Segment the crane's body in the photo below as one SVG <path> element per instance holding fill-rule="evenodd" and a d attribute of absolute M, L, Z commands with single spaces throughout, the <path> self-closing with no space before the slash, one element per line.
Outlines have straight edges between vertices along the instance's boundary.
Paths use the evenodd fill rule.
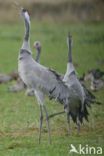
<path fill-rule="evenodd" d="M 28 88 L 32 88 L 33 89 L 38 101 L 38 103 L 40 106 L 40 130 L 39 141 L 40 143 L 42 125 L 43 117 L 43 112 L 42 110 L 44 109 L 46 116 L 47 123 L 49 135 L 49 142 L 50 140 L 50 129 L 49 125 L 48 114 L 46 108 L 44 104 L 44 96 L 47 95 L 52 99 L 53 98 L 60 102 L 60 103 L 64 104 L 64 107 L 66 107 L 69 102 L 71 95 L 73 96 L 73 92 L 70 88 L 70 91 L 68 88 L 61 79 L 59 75 L 54 71 L 43 66 L 38 63 L 32 58 L 32 54 L 30 48 L 29 35 L 30 27 L 30 23 L 29 16 L 26 10 L 24 9 L 22 9 L 22 14 L 24 18 L 26 31 L 25 34 L 23 42 L 22 47 L 20 50 L 18 60 L 18 68 L 19 74 L 21 78 Z"/>
<path fill-rule="evenodd" d="M 83 88 L 81 84 L 76 75 L 75 70 L 74 70 L 70 72 L 70 68 L 73 66 L 68 63 L 67 66 L 67 70 L 63 80 L 65 83 L 65 85 L 66 83 L 68 87 L 72 87 L 77 93 L 78 94 L 80 99 L 82 103 L 84 103 L 85 97 L 85 93 Z M 69 74 L 68 72 L 69 70 Z"/>
<path fill-rule="evenodd" d="M 82 122 L 83 118 L 87 119 L 88 114 L 87 109 L 85 102 L 83 102 L 83 97 L 80 97 L 80 95 L 82 96 L 83 89 L 79 87 L 80 85 L 76 77 L 75 72 L 73 76 L 73 70 L 70 74 L 70 72 L 64 76 L 64 80 L 62 80 L 62 78 L 58 73 L 53 70 L 46 67 L 40 64 L 33 59 L 32 54 L 30 47 L 29 36 L 30 26 L 30 22 L 28 12 L 24 9 L 22 9 L 22 14 L 25 22 L 25 26 L 26 30 L 23 42 L 22 47 L 20 50 L 18 60 L 18 68 L 19 74 L 21 78 L 28 88 L 32 88 L 34 90 L 34 94 L 36 95 L 38 103 L 40 107 L 40 123 L 39 142 L 40 142 L 41 137 L 41 133 L 43 118 L 43 110 L 45 111 L 49 137 L 49 142 L 51 142 L 50 137 L 50 133 L 49 118 L 48 114 L 44 101 L 45 96 L 47 95 L 50 99 L 54 99 L 58 101 L 59 103 L 63 104 L 65 112 L 66 112 L 68 118 L 68 120 L 70 116 L 72 117 L 73 121 L 77 123 L 77 119 L 80 122 Z M 75 82 L 73 83 L 72 81 L 74 80 Z M 77 84 L 77 88 L 76 86 L 75 84 Z M 37 59 L 38 61 L 40 60 L 38 59 Z M 70 78 L 70 79 L 67 78 L 71 77 Z M 78 91 L 81 90 L 80 92 Z"/>
<path fill-rule="evenodd" d="M 83 120 L 83 118 L 84 116 L 86 120 L 87 118 L 88 112 L 84 113 L 85 109 L 87 110 L 84 101 L 85 103 L 85 93 L 83 88 L 80 82 L 77 77 L 75 69 L 73 64 L 72 57 L 72 37 L 69 35 L 67 39 L 68 47 L 68 60 L 66 72 L 64 76 L 64 79 L 63 80 L 68 87 L 68 88 L 72 88 L 74 91 L 75 92 L 71 101 L 71 102 L 69 109 L 69 113 L 71 114 L 73 121 L 77 123 L 78 132 L 79 134 L 80 126 L 80 121 L 82 124 Z M 67 116 L 68 123 L 70 124 L 70 118 L 69 117 L 71 116 Z M 70 125 L 69 126 L 69 132 L 70 130 Z M 73 108 L 70 109 L 70 107 L 71 107 Z M 77 99 L 76 97 L 77 94 Z"/>
<path fill-rule="evenodd" d="M 64 94 L 65 90 L 69 91 L 67 86 L 65 86 L 61 79 L 52 70 L 45 67 L 36 62 L 32 57 L 33 56 L 26 51 L 27 50 L 21 49 L 22 55 L 21 53 L 19 59 L 19 63 L 18 67 L 20 76 L 24 82 L 29 88 L 33 88 L 38 91 L 38 90 L 44 94 L 49 96 L 53 98 L 59 98 L 59 93 L 61 99 L 61 93 L 63 94 L 62 97 L 63 98 L 64 98 L 70 95 Z M 23 54 L 24 53 L 26 54 Z"/>
<path fill-rule="evenodd" d="M 82 108 L 83 107 L 86 96 L 84 90 L 84 89 L 79 80 L 77 77 L 75 69 L 73 64 L 72 57 L 72 37 L 69 35 L 67 39 L 68 47 L 68 60 L 66 72 L 64 76 L 63 82 L 64 81 L 66 85 L 67 83 L 67 86 L 71 87 L 75 90 L 78 95 L 78 97 L 79 97 L 82 104 Z"/>

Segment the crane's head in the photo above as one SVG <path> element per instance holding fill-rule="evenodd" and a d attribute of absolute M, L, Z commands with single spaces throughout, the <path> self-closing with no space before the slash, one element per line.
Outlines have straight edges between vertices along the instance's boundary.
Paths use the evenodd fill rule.
<path fill-rule="evenodd" d="M 30 17 L 27 10 L 23 8 L 21 10 L 21 14 L 28 23 L 30 24 Z"/>
<path fill-rule="evenodd" d="M 35 41 L 33 45 L 33 46 L 39 53 L 41 50 L 41 45 L 40 41 Z"/>

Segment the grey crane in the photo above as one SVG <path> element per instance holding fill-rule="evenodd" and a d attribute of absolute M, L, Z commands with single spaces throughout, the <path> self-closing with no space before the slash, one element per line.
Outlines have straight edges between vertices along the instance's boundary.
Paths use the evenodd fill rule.
<path fill-rule="evenodd" d="M 83 121 L 83 116 L 88 122 L 88 116 L 89 114 L 87 110 L 87 106 L 90 107 L 92 106 L 89 104 L 93 104 L 94 103 L 99 105 L 100 104 L 102 103 L 98 101 L 97 101 L 95 96 L 86 88 L 84 84 L 82 84 L 78 78 L 73 64 L 72 57 L 72 36 L 69 34 L 67 38 L 68 50 L 68 60 L 66 72 L 64 76 L 63 80 L 68 87 L 73 89 L 78 96 L 77 101 L 79 97 L 81 103 L 80 103 L 81 108 L 79 113 L 80 115 L 79 114 L 79 119 L 77 118 L 77 114 L 78 112 L 75 114 L 72 113 L 76 111 L 71 112 L 71 116 L 72 116 L 74 122 L 75 121 L 77 123 L 78 133 L 80 129 L 80 123 L 84 122 Z M 72 104 L 74 108 L 73 109 L 77 107 L 78 105 L 78 103 L 77 102 L 71 103 Z M 50 117 L 64 113 L 65 112 L 60 112 L 50 115 Z M 70 117 L 68 114 L 67 117 L 68 123 L 70 123 L 69 117 Z M 69 128 L 69 132 L 70 130 L 70 126 L 68 126 Z"/>
<path fill-rule="evenodd" d="M 47 110 L 45 105 L 44 102 L 45 95 L 47 95 L 52 98 L 54 98 L 62 103 L 68 99 L 69 97 L 69 90 L 67 86 L 62 82 L 57 73 L 56 73 L 52 70 L 45 67 L 36 62 L 32 57 L 32 54 L 30 48 L 29 36 L 30 26 L 30 21 L 28 13 L 25 9 L 22 9 L 22 14 L 25 22 L 25 26 L 26 30 L 22 46 L 19 53 L 18 62 L 18 68 L 19 74 L 24 83 L 26 84 L 28 88 L 34 88 L 34 92 L 37 98 L 38 103 L 40 107 L 40 126 L 39 139 L 39 143 L 41 138 L 41 133 L 43 118 L 43 110 L 45 111 L 49 137 L 49 142 L 51 142 L 50 135 L 50 131 L 49 120 Z"/>
<path fill-rule="evenodd" d="M 84 102 L 85 103 L 90 106 L 91 103 L 94 103 L 99 105 L 100 104 L 102 103 L 98 101 L 97 101 L 95 96 L 89 91 L 83 83 L 82 84 L 80 79 L 78 79 L 73 63 L 72 58 L 72 36 L 69 34 L 67 38 L 68 50 L 68 60 L 66 73 L 63 80 L 67 83 L 67 85 L 71 86 L 71 88 L 72 86 L 74 90 L 75 89 L 81 99 L 82 103 Z"/>
<path fill-rule="evenodd" d="M 78 93 L 78 97 L 79 96 L 82 103 L 83 104 L 82 107 L 84 106 L 84 102 L 88 105 L 90 106 L 89 103 L 95 103 L 99 104 L 101 103 L 95 100 L 96 99 L 94 95 L 83 85 L 85 84 L 81 84 L 81 83 L 77 77 L 74 66 L 72 60 L 72 36 L 69 34 L 67 38 L 68 50 L 68 57 L 67 70 L 65 76 L 61 74 L 60 76 L 61 80 L 62 80 L 69 86 L 67 87 L 71 87 Z M 38 57 L 38 61 L 40 57 L 41 45 L 39 41 L 36 41 L 35 44 L 35 46 L 34 46 L 36 49 Z M 49 115 L 49 118 L 53 117 L 57 115 L 65 113 L 65 111 L 61 111 L 63 112 L 60 112 Z M 88 122 L 88 113 L 86 109 L 86 108 L 83 109 L 87 112 L 84 113 L 87 114 L 85 117 Z M 80 128 L 80 123 L 77 123 L 78 127 L 78 133 Z M 68 123 L 69 123 L 70 123 L 69 120 L 69 114 L 67 117 Z M 71 131 L 70 130 L 69 124 L 68 124 L 68 128 L 69 130 L 67 131 Z"/>
<path fill-rule="evenodd" d="M 86 119 L 88 115 L 87 111 L 87 107 L 86 103 L 83 104 L 80 97 L 79 97 L 77 92 L 71 87 L 70 88 L 67 84 L 67 82 L 63 82 L 59 74 L 53 70 L 46 67 L 40 64 L 33 59 L 32 54 L 30 47 L 29 35 L 30 29 L 30 21 L 28 13 L 25 9 L 22 9 L 22 15 L 24 19 L 25 23 L 25 29 L 26 27 L 25 35 L 24 37 L 22 46 L 19 53 L 18 62 L 18 68 L 19 74 L 24 83 L 26 84 L 28 88 L 30 88 L 34 89 L 34 92 L 37 98 L 38 103 L 40 107 L 40 120 L 39 143 L 41 139 L 41 134 L 43 118 L 43 110 L 45 111 L 46 115 L 47 126 L 48 128 L 49 142 L 51 142 L 50 135 L 50 130 L 48 113 L 44 102 L 45 96 L 46 94 L 50 99 L 54 99 L 56 100 L 60 103 L 63 104 L 65 112 L 66 112 L 67 116 L 71 116 L 73 120 L 73 121 L 77 123 L 77 118 L 81 123 L 84 116 Z"/>
<path fill-rule="evenodd" d="M 73 120 L 76 122 L 77 122 L 78 129 L 78 133 L 80 129 L 80 123 L 84 122 L 83 121 L 83 116 L 88 122 L 88 116 L 89 114 L 87 110 L 87 106 L 91 107 L 90 106 L 91 103 L 101 104 L 100 102 L 96 100 L 96 98 L 84 85 L 83 83 L 82 85 L 78 78 L 73 64 L 72 57 L 72 36 L 69 34 L 67 38 L 68 50 L 68 60 L 66 72 L 63 80 L 67 86 L 73 88 L 73 89 L 77 94 L 80 100 L 81 108 L 79 112 L 79 120 L 77 117 L 77 113 L 75 117 L 75 115 L 76 114 L 72 115 Z M 75 106 L 75 103 L 73 103 L 75 109 L 78 105 L 78 104 L 77 102 Z M 68 117 L 68 121 L 70 124 L 69 120 L 69 117 L 71 116 L 66 116 Z M 72 113 L 73 114 L 74 110 Z"/>
<path fill-rule="evenodd" d="M 85 110 L 86 110 L 85 116 L 84 114 L 85 119 L 87 119 L 88 113 L 86 107 L 84 103 L 85 101 L 86 95 L 84 91 L 84 89 L 81 84 L 78 78 L 77 77 L 75 69 L 73 64 L 72 57 L 72 37 L 69 33 L 67 40 L 68 48 L 68 60 L 66 72 L 64 76 L 64 79 L 63 80 L 68 87 L 71 88 L 69 87 L 73 88 L 73 89 L 77 95 L 78 96 L 76 100 L 76 101 L 71 102 L 73 103 L 73 112 L 71 112 L 73 120 L 77 123 L 78 133 L 80 129 L 80 121 L 81 123 L 83 119 L 82 117 Z M 69 114 L 67 117 L 68 123 L 70 123 L 69 116 L 70 118 Z M 76 114 L 72 113 L 76 111 Z M 78 115 L 79 119 L 77 117 Z M 70 127 L 69 128 L 70 130 Z"/>

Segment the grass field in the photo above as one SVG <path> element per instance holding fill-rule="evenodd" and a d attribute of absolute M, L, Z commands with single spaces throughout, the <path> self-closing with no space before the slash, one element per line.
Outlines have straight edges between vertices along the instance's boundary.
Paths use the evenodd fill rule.
<path fill-rule="evenodd" d="M 70 144 L 74 144 L 77 147 L 79 144 L 93 146 L 95 147 L 100 146 L 104 149 L 104 105 L 93 105 L 92 109 L 88 111 L 91 113 L 89 118 L 90 122 L 82 125 L 80 135 L 77 135 L 76 127 L 72 122 L 72 132 L 71 136 L 67 136 L 67 129 L 66 116 L 64 115 L 58 116 L 51 120 L 51 125 L 52 145 L 48 145 L 48 138 L 46 124 L 45 119 L 44 121 L 42 137 L 42 141 L 40 145 L 38 144 L 39 118 L 39 108 L 36 101 L 35 97 L 27 97 L 24 92 L 14 94 L 8 92 L 7 88 L 11 83 L 4 85 L 5 84 L 0 85 L 0 156 L 64 156 L 72 155 L 74 154 L 69 154 Z M 73 47 L 73 59 L 79 77 L 88 70 L 94 68 L 99 68 L 104 70 L 104 23 L 87 23 L 83 24 L 79 23 L 75 24 L 69 23 L 64 24 L 60 22 L 61 23 L 45 22 L 33 21 L 31 28 L 31 48 L 34 40 L 40 40 L 42 44 L 42 48 L 41 63 L 46 66 L 53 68 L 61 73 L 65 73 L 66 68 L 67 56 L 67 52 L 66 37 L 69 31 L 70 31 L 73 37 L 74 42 Z M 21 47 L 24 30 L 23 23 L 21 20 L 20 23 L 9 25 L 4 24 L 0 25 L 0 73 L 8 73 L 12 71 L 17 69 L 17 61 L 19 48 Z M 46 99 L 46 103 L 48 110 L 50 114 L 58 111 L 63 109 L 63 107 L 53 101 Z M 104 104 L 104 90 L 101 90 L 95 94 L 100 101 Z M 35 52 L 33 52 L 34 58 L 35 56 Z"/>

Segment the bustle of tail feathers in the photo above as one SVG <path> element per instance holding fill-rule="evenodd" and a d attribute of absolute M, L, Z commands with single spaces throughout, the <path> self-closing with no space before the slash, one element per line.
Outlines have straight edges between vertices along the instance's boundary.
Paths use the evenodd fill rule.
<path fill-rule="evenodd" d="M 97 101 L 95 95 L 91 92 L 83 85 L 82 85 L 84 89 L 86 96 L 85 102 L 87 105 L 87 106 L 91 107 L 91 104 L 96 104 L 100 105 L 103 104 L 99 101 Z"/>
<path fill-rule="evenodd" d="M 84 84 L 82 84 L 83 89 L 84 87 L 84 91 L 85 93 L 87 98 L 90 99 L 94 99 L 92 100 L 96 99 L 95 95 L 86 88 Z"/>
<path fill-rule="evenodd" d="M 84 109 L 82 112 L 81 105 L 77 111 L 77 113 L 74 112 L 74 113 L 70 111 L 69 110 L 69 114 L 68 112 L 69 116 L 71 116 L 71 117 L 73 121 L 73 122 L 77 123 L 77 119 L 81 122 L 79 123 L 83 123 L 83 118 L 86 118 L 84 119 L 88 121 L 88 117 L 89 113 L 88 112 L 86 102 L 84 105 Z M 65 98 L 61 98 L 61 97 L 60 93 L 57 97 L 57 101 L 58 101 L 62 104 L 64 105 L 64 110 L 67 110 L 67 105 L 70 99 L 68 99 L 68 95 L 66 99 Z M 64 85 L 66 84 L 62 81 L 61 77 L 62 76 L 54 71 L 55 70 L 49 69 L 49 71 L 51 71 L 55 76 L 58 81 L 63 83 Z M 54 94 L 55 96 L 54 92 L 55 94 L 57 89 L 56 87 L 56 85 L 51 91 L 50 89 L 50 93 L 49 98 L 51 99 L 55 98 Z"/>
<path fill-rule="evenodd" d="M 77 123 L 77 119 L 81 122 L 79 123 L 83 123 L 83 118 L 86 118 L 84 119 L 88 121 L 88 116 L 89 114 L 87 109 L 87 105 L 85 103 L 83 113 L 81 107 L 78 108 L 80 109 L 78 109 L 76 114 L 74 111 L 74 113 L 70 111 L 68 113 L 70 117 L 71 115 L 71 117 L 73 121 L 73 122 Z M 65 98 L 61 98 L 61 97 L 60 93 L 57 97 L 57 101 L 58 101 L 62 104 L 64 105 L 64 110 L 67 110 L 67 105 L 70 99 L 68 99 L 68 95 L 66 99 Z M 65 84 L 62 80 L 60 74 L 56 73 L 54 70 L 50 69 L 49 69 L 55 76 L 58 81 L 63 83 L 65 86 Z M 54 96 L 57 90 L 57 89 L 56 85 L 51 91 L 50 89 L 50 94 L 49 98 L 52 99 L 56 97 Z"/>
<path fill-rule="evenodd" d="M 89 114 L 88 111 L 88 107 L 92 107 L 90 106 L 94 103 L 98 104 L 102 104 L 100 102 L 96 101 L 96 97 L 84 86 L 83 85 L 84 89 L 84 90 L 86 94 L 86 99 L 84 103 L 84 106 L 83 111 L 80 106 L 79 109 L 78 108 L 77 113 L 74 113 L 70 111 L 69 113 L 69 117 L 70 115 L 74 123 L 75 122 L 77 125 L 77 120 L 79 120 L 81 124 L 83 123 L 83 119 L 84 119 L 89 122 L 88 118 Z M 58 81 L 62 81 L 64 83 L 61 78 L 61 75 L 57 73 L 53 70 L 49 69 L 56 77 L 56 78 Z M 58 101 L 63 104 L 64 104 L 64 110 L 66 106 L 67 108 L 67 103 L 65 106 L 65 102 L 67 101 L 64 101 L 65 99 L 60 99 L 60 95 L 59 94 Z M 56 88 L 57 87 L 53 88 L 54 89 L 50 91 L 51 95 L 55 90 Z M 54 98 L 50 96 L 50 99 Z M 69 100 L 71 99 L 66 99 L 68 100 Z"/>
<path fill-rule="evenodd" d="M 73 121 L 73 122 L 77 124 L 77 120 L 78 121 L 82 124 L 83 123 L 83 119 L 84 119 L 88 122 L 89 121 L 88 118 L 89 114 L 87 108 L 87 107 L 85 104 L 84 107 L 83 112 L 80 106 L 79 109 L 78 108 L 77 113 L 74 113 L 70 111 L 69 113 L 69 117 L 70 115 L 71 117 Z"/>

